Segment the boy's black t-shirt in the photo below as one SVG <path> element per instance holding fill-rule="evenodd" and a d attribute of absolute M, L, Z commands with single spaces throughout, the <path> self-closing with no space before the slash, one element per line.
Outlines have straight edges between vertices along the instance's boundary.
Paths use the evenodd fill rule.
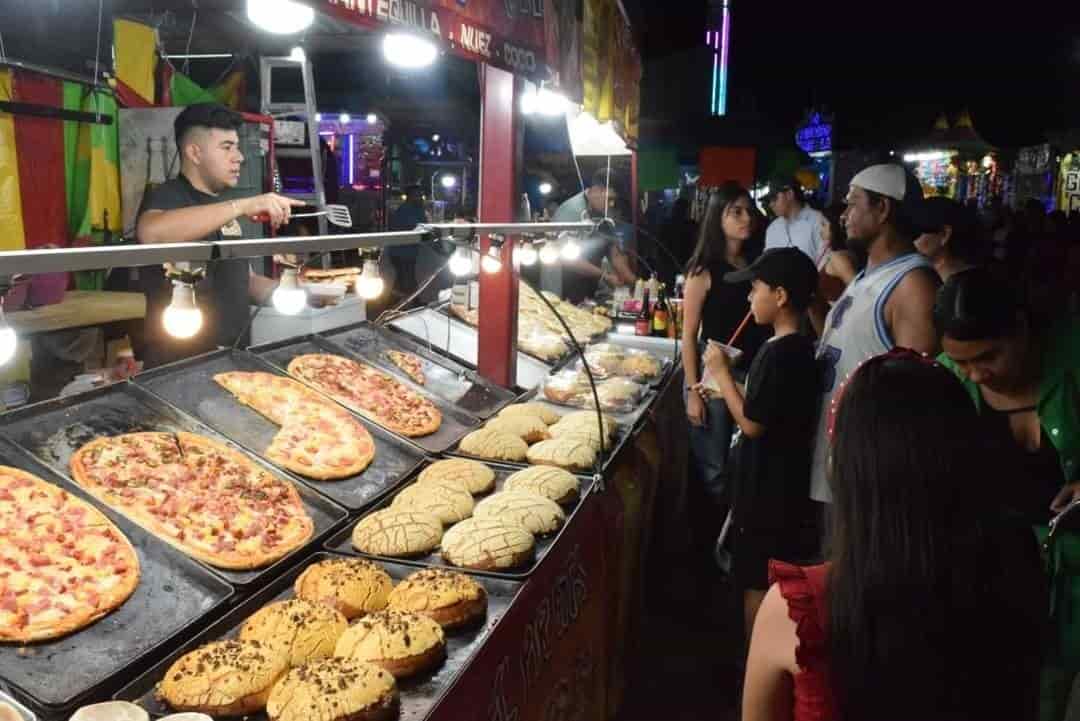
<path fill-rule="evenodd" d="M 748 419 L 765 426 L 765 433 L 754 440 L 743 434 L 738 447 L 735 480 L 734 512 L 736 525 L 746 533 L 781 531 L 804 521 L 809 502 L 809 483 L 819 401 L 821 396 L 819 374 L 812 341 L 804 335 L 794 333 L 765 342 L 752 362 L 747 378 L 744 413 Z"/>

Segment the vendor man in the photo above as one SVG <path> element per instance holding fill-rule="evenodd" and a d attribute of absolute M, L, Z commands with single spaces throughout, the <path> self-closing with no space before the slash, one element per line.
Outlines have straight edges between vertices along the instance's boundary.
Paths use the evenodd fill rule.
<path fill-rule="evenodd" d="M 174 120 L 175 137 L 181 164 L 179 175 L 146 193 L 137 217 L 136 236 L 139 243 L 161 243 L 229 240 L 243 237 L 239 217 L 267 217 L 275 229 L 289 222 L 292 208 L 304 203 L 271 193 L 248 197 L 234 197 L 244 157 L 239 149 L 240 116 L 221 105 L 206 103 L 188 106 Z M 247 259 L 233 259 L 210 262 L 205 279 L 196 285 L 196 297 L 203 314 L 203 327 L 193 338 L 184 341 L 166 335 L 161 318 L 171 299 L 172 286 L 160 265 L 140 268 L 140 277 L 147 300 L 144 359 L 148 367 L 209 351 L 220 345 L 231 345 L 249 322 L 249 301 L 262 302 L 276 285 L 271 279 L 253 273 Z"/>
<path fill-rule="evenodd" d="M 629 237 L 628 226 L 615 222 L 613 231 L 608 224 L 608 230 L 583 235 L 579 243 L 582 252 L 580 258 L 572 261 L 562 260 L 555 265 L 543 267 L 541 271 L 542 288 L 555 293 L 563 299 L 576 303 L 595 295 L 601 286 L 612 288 L 634 284 L 637 278 L 624 249 Z M 603 167 L 593 175 L 590 187 L 565 201 L 557 210 L 551 221 L 558 223 L 590 221 L 596 222 L 606 217 L 610 218 L 619 198 L 615 175 Z M 603 268 L 605 258 L 610 268 Z"/>

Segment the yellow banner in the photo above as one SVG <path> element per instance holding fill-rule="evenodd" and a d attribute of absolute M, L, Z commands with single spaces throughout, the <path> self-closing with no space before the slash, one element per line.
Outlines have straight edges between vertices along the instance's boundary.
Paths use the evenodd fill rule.
<path fill-rule="evenodd" d="M 612 121 L 629 146 L 636 146 L 639 130 L 640 83 L 642 72 L 641 58 L 635 47 L 632 33 L 615 0 L 585 0 L 584 4 L 582 69 L 584 109 L 602 123 Z"/>
<path fill-rule="evenodd" d="M 14 118 L 9 114 L 0 112 L 0 250 L 21 250 L 25 248 L 18 164 L 15 143 Z M 0 100 L 12 102 L 12 72 L 0 70 Z"/>
<path fill-rule="evenodd" d="M 114 21 L 114 40 L 117 78 L 148 102 L 155 103 L 155 75 L 157 59 L 156 46 L 156 31 L 152 27 L 127 20 L 119 19 Z"/>

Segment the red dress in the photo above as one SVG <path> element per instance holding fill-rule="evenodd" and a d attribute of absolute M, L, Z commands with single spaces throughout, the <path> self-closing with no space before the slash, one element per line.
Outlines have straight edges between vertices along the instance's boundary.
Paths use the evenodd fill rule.
<path fill-rule="evenodd" d="M 825 587 L 828 565 L 801 567 L 777 561 L 769 561 L 769 583 L 778 583 L 782 597 L 787 601 L 789 616 L 796 625 L 798 644 L 796 658 L 800 671 L 794 678 L 794 721 L 835 721 L 835 708 L 829 682 L 826 635 L 828 613 Z"/>

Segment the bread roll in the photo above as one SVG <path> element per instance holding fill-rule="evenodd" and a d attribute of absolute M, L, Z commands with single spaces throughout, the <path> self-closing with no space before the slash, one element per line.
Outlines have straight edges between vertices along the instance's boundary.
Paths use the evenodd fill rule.
<path fill-rule="evenodd" d="M 340 612 L 349 620 L 385 608 L 387 604 L 387 598 L 393 585 L 391 578 L 383 569 L 368 560 L 340 558 L 321 561 L 310 566 L 295 580 L 294 589 L 297 597 L 316 603 L 323 603 Z"/>
<path fill-rule="evenodd" d="M 207 644 L 181 657 L 167 671 L 159 687 L 159 695 L 166 704 L 175 710 L 200 712 L 215 716 L 237 716 L 249 714 L 263 709 L 274 686 L 288 669 L 288 660 L 285 654 L 256 641 L 229 640 Z"/>
<path fill-rule="evenodd" d="M 539 416 L 525 415 L 498 418 L 497 417 L 487 422 L 484 427 L 501 432 L 512 434 L 517 436 L 529 444 L 548 439 L 551 437 L 548 431 L 548 426 Z"/>
<path fill-rule="evenodd" d="M 462 483 L 471 494 L 476 495 L 487 493 L 493 489 L 495 484 L 495 472 L 490 468 L 482 463 L 467 459 L 449 459 L 438 461 L 430 465 L 421 472 L 417 481 L 421 483 L 427 482 L 448 480 Z"/>
<path fill-rule="evenodd" d="M 379 666 L 345 658 L 330 657 L 290 670 L 274 688 L 267 704 L 267 715 L 271 721 L 388 721 L 398 715 L 398 696 L 394 677 Z"/>
<path fill-rule="evenodd" d="M 424 569 L 411 574 L 394 588 L 389 597 L 388 605 L 389 609 L 423 614 L 434 620 L 445 629 L 452 629 L 471 625 L 486 617 L 487 595 L 483 587 L 470 577 L 460 573 L 439 569 Z"/>
<path fill-rule="evenodd" d="M 445 525 L 451 525 L 471 516 L 475 504 L 472 496 L 459 481 L 436 482 L 430 481 L 426 483 L 417 483 L 399 492 L 391 504 L 391 508 L 420 511 L 430 513 L 435 516 Z"/>
<path fill-rule="evenodd" d="M 559 421 L 561 416 L 555 411 L 549 407 L 541 403 L 533 402 L 527 402 L 506 406 L 498 413 L 498 417 L 502 418 L 523 415 L 535 416 L 539 418 L 549 426 Z"/>
<path fill-rule="evenodd" d="M 443 523 L 437 516 L 425 511 L 391 507 L 374 512 L 360 520 L 353 530 L 352 543 L 357 550 L 375 555 L 394 557 L 410 557 L 427 555 L 438 547 L 443 533 Z"/>
<path fill-rule="evenodd" d="M 338 640 L 349 626 L 345 616 L 330 606 L 298 598 L 272 603 L 263 607 L 245 621 L 238 634 L 241 640 L 255 640 L 283 652 L 288 659 L 290 666 L 298 666 L 310 661 L 331 656 Z"/>
<path fill-rule="evenodd" d="M 459 450 L 463 453 L 483 458 L 506 461 L 521 462 L 525 460 L 528 449 L 528 445 L 520 438 L 514 435 L 486 428 L 482 428 L 466 435 L 459 444 Z"/>
<path fill-rule="evenodd" d="M 519 525 L 496 520 L 471 518 L 455 525 L 444 534 L 442 546 L 442 555 L 447 562 L 459 567 L 487 571 L 515 568 L 526 564 L 533 558 L 535 543 L 534 536 Z"/>
<path fill-rule="evenodd" d="M 508 477 L 504 486 L 504 490 L 524 491 L 537 494 L 547 498 L 563 506 L 572 505 L 579 499 L 579 482 L 577 478 L 565 470 L 548 466 L 539 466 L 519 471 Z"/>
<path fill-rule="evenodd" d="M 337 642 L 334 655 L 377 664 L 398 678 L 408 677 L 432 668 L 442 662 L 446 654 L 445 638 L 442 627 L 434 620 L 424 615 L 396 610 L 384 610 L 367 616 L 353 623 Z"/>
<path fill-rule="evenodd" d="M 543 496 L 527 491 L 506 490 L 495 494 L 477 504 L 474 514 L 474 518 L 491 519 L 519 525 L 536 536 L 545 536 L 557 532 L 565 521 L 565 514 L 557 503 Z"/>
<path fill-rule="evenodd" d="M 530 463 L 536 465 L 548 465 L 576 471 L 589 471 L 595 466 L 597 451 L 592 442 L 576 440 L 572 438 L 559 438 L 541 442 L 531 447 L 527 454 L 527 458 Z"/>

